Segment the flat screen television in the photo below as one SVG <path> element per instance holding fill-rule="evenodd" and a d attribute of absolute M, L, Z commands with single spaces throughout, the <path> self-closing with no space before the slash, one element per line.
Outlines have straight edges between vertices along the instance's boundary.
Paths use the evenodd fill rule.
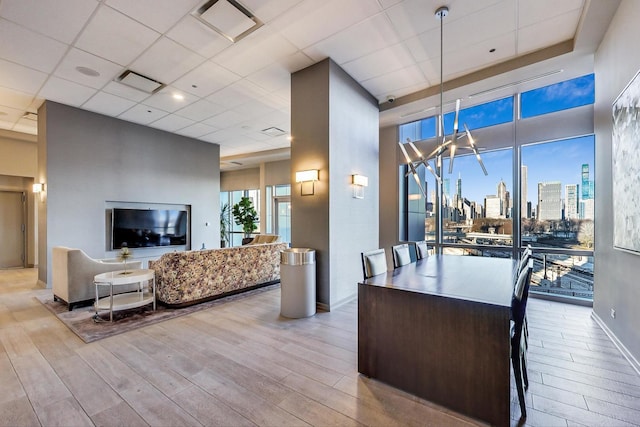
<path fill-rule="evenodd" d="M 186 245 L 188 236 L 188 212 L 184 210 L 162 209 L 146 209 L 112 208 L 112 249 L 119 249 L 125 244 L 130 248 L 142 248 Z"/>

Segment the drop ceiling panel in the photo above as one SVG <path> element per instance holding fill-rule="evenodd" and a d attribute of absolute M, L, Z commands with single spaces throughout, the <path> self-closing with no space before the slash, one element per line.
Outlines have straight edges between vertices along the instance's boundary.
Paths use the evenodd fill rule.
<path fill-rule="evenodd" d="M 112 80 L 122 72 L 122 67 L 114 63 L 78 49 L 72 48 L 65 56 L 60 64 L 56 69 L 54 73 L 56 76 L 98 89 L 102 87 Z M 90 76 L 80 73 L 76 67 L 85 67 L 98 72 L 100 76 Z"/>
<path fill-rule="evenodd" d="M 47 74 L 7 61 L 0 59 L 0 86 L 31 94 L 36 94 L 47 78 Z"/>
<path fill-rule="evenodd" d="M 177 80 L 173 85 L 177 88 L 201 97 L 205 97 L 241 79 L 241 77 L 225 68 L 210 61 L 206 61 L 194 69 Z"/>
<path fill-rule="evenodd" d="M 418 66 L 412 66 L 389 73 L 363 82 L 363 85 L 372 95 L 383 94 L 385 99 L 387 95 L 401 96 L 410 93 L 407 88 L 426 87 L 424 83 L 425 79 L 424 75 Z"/>
<path fill-rule="evenodd" d="M 362 0 L 354 1 L 334 0 L 326 2 L 314 0 L 306 0 L 301 7 L 292 10 L 274 21 L 274 28 L 281 28 L 281 34 L 285 37 L 299 49 L 304 49 L 329 37 L 381 11 L 379 4 L 374 0 Z"/>
<path fill-rule="evenodd" d="M 142 124 L 148 124 L 158 119 L 167 115 L 167 112 L 151 107 L 147 106 L 143 104 L 136 104 L 135 106 L 121 114 L 118 117 L 125 120 Z"/>
<path fill-rule="evenodd" d="M 186 136 L 194 138 L 199 138 L 205 135 L 209 134 L 218 130 L 218 128 L 201 123 L 196 123 L 189 126 L 179 130 L 175 132 L 177 133 Z"/>
<path fill-rule="evenodd" d="M 44 72 L 51 72 L 56 66 L 67 50 L 67 45 L 37 33 L 6 20 L 0 18 L 0 57 L 19 64 Z"/>
<path fill-rule="evenodd" d="M 309 66 L 315 62 L 301 52 L 297 52 L 292 55 L 247 76 L 247 80 L 255 84 L 269 92 L 275 92 L 285 90 L 289 90 L 290 86 L 291 74 Z"/>
<path fill-rule="evenodd" d="M 341 65 L 349 75 L 360 81 L 366 80 L 408 67 L 414 63 L 414 59 L 404 45 L 397 45 L 378 50 L 355 60 Z"/>
<path fill-rule="evenodd" d="M 465 15 L 458 19 L 445 22 L 444 31 L 444 46 L 447 51 L 453 51 L 466 48 L 470 43 L 475 44 L 485 40 L 494 38 L 501 35 L 512 33 L 516 28 L 516 11 L 515 2 L 510 1 L 506 1 L 471 14 Z M 469 29 L 473 28 L 473 36 L 469 38 Z M 436 39 L 439 43 L 439 28 Z M 499 21 L 500 25 L 496 25 Z"/>
<path fill-rule="evenodd" d="M 233 43 L 218 33 L 212 30 L 189 14 L 167 33 L 167 37 L 175 41 L 206 58 L 210 58 L 219 53 L 226 48 L 232 45 Z"/>
<path fill-rule="evenodd" d="M 150 123 L 150 126 L 170 132 L 174 132 L 178 130 L 186 127 L 190 125 L 194 124 L 194 121 L 186 118 L 175 115 L 167 115 L 154 122 Z"/>
<path fill-rule="evenodd" d="M 252 73 L 290 56 L 297 52 L 297 48 L 283 37 L 277 34 L 269 33 L 267 29 L 263 27 L 252 34 L 251 38 L 238 43 L 216 56 L 213 61 L 239 75 L 246 76 Z M 249 39 L 253 43 L 248 43 Z"/>
<path fill-rule="evenodd" d="M 24 110 L 20 109 L 15 109 L 10 107 L 4 106 L 0 106 L 0 126 L 6 129 L 11 129 L 16 122 L 24 115 Z"/>
<path fill-rule="evenodd" d="M 483 40 L 478 43 L 474 44 L 450 53 L 445 58 L 445 68 L 451 77 L 467 74 L 478 69 L 488 67 L 492 65 L 506 60 L 515 56 L 515 31 L 511 34 L 505 35 L 487 40 Z M 436 70 L 438 74 L 437 80 L 439 83 L 439 62 L 437 62 Z M 491 49 L 495 49 L 495 52 L 490 52 Z M 424 74 L 428 74 L 427 69 Z"/>
<path fill-rule="evenodd" d="M 192 119 L 196 121 L 201 121 L 214 116 L 223 112 L 227 109 L 220 105 L 215 104 L 206 100 L 199 100 L 175 112 L 175 114 Z"/>
<path fill-rule="evenodd" d="M 19 119 L 13 127 L 13 130 L 17 132 L 21 132 L 30 134 L 37 135 L 37 121 L 23 118 Z"/>
<path fill-rule="evenodd" d="M 53 76 L 51 76 L 37 95 L 41 98 L 72 106 L 79 107 L 97 92 L 95 89 Z"/>
<path fill-rule="evenodd" d="M 24 110 L 28 108 L 33 100 L 34 96 L 33 95 L 17 91 L 10 89 L 0 87 L 0 106 L 4 106 L 22 109 Z M 1 107 L 0 111 L 4 111 Z"/>
<path fill-rule="evenodd" d="M 499 3 L 512 2 L 512 0 L 475 0 L 470 2 L 463 0 L 454 0 L 449 2 L 445 2 L 432 0 L 408 0 L 399 3 L 389 8 L 385 11 L 401 38 L 404 39 L 410 38 L 432 29 L 439 28 L 440 22 L 435 16 L 436 10 L 442 6 L 448 6 L 450 12 L 446 19 L 445 23 L 454 21 L 464 16 L 486 8 Z"/>
<path fill-rule="evenodd" d="M 76 43 L 76 47 L 123 66 L 128 65 L 155 41 L 159 38 L 160 34 L 111 8 L 101 5 L 96 13 L 82 32 Z"/>
<path fill-rule="evenodd" d="M 133 1 L 129 0 L 106 0 L 106 4 L 161 33 L 165 32 L 175 25 L 178 19 L 195 8 L 203 0 L 137 0 Z"/>
<path fill-rule="evenodd" d="M 528 2 L 522 1 L 518 3 L 519 27 L 526 27 L 536 23 L 540 23 L 548 20 L 556 16 L 562 15 L 568 12 L 575 11 L 581 12 L 585 0 L 565 0 L 561 1 L 553 0 L 539 0 L 532 2 Z"/>
<path fill-rule="evenodd" d="M 179 77 L 185 74 L 205 61 L 204 58 L 189 50 L 166 37 L 163 37 L 155 43 L 131 65 L 131 69 L 136 71 L 163 83 L 170 84 Z"/>
<path fill-rule="evenodd" d="M 259 19 L 263 22 L 267 23 L 280 16 L 287 11 L 292 9 L 303 0 L 280 0 L 276 1 L 252 0 L 240 0 L 240 3 L 249 10 Z"/>
<path fill-rule="evenodd" d="M 226 106 L 228 108 L 232 108 L 268 95 L 268 92 L 256 85 L 246 80 L 241 80 L 218 91 L 207 97 L 208 100 L 217 104 Z"/>
<path fill-rule="evenodd" d="M 151 106 L 169 112 L 174 112 L 191 104 L 199 100 L 196 96 L 181 91 L 169 86 L 167 86 L 144 101 L 145 105 Z M 182 97 L 182 99 L 176 99 L 175 96 Z"/>
<path fill-rule="evenodd" d="M 202 123 L 222 129 L 232 126 L 241 122 L 244 120 L 244 117 L 240 114 L 232 110 L 228 110 L 217 115 L 203 121 Z"/>
<path fill-rule="evenodd" d="M 243 104 L 234 108 L 233 110 L 241 115 L 245 119 L 251 119 L 269 114 L 270 113 L 274 112 L 274 108 L 258 100 L 250 103 Z"/>
<path fill-rule="evenodd" d="M 303 51 L 315 61 L 319 61 L 327 57 L 331 57 L 336 63 L 341 64 L 359 58 L 376 51 L 398 43 L 400 40 L 385 14 L 378 14 L 373 17 L 355 25 L 311 46 Z"/>
<path fill-rule="evenodd" d="M 580 11 L 573 11 L 551 18 L 546 21 L 520 29 L 518 33 L 518 54 L 523 54 L 529 52 L 573 38 L 575 29 L 580 19 Z"/>
<path fill-rule="evenodd" d="M 112 116 L 117 116 L 137 104 L 133 101 L 103 92 L 99 92 L 82 105 L 82 108 L 105 115 Z"/>
<path fill-rule="evenodd" d="M 99 4 L 94 0 L 3 0 L 0 4 L 0 16 L 17 23 L 32 30 L 68 44 L 72 42 L 84 26 L 87 20 Z"/>
<path fill-rule="evenodd" d="M 144 100 L 150 96 L 150 94 L 144 92 L 136 89 L 124 84 L 120 83 L 116 81 L 110 81 L 103 89 L 104 92 L 119 96 L 133 101 L 140 102 Z"/>

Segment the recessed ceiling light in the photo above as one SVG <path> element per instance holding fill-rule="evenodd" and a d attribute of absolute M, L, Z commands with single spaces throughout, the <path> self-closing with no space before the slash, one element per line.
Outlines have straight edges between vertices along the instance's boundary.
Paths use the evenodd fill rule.
<path fill-rule="evenodd" d="M 86 67 L 82 66 L 78 66 L 74 68 L 76 69 L 76 71 L 87 76 L 93 77 L 97 77 L 101 75 L 100 74 L 99 72 L 93 69 Z"/>
<path fill-rule="evenodd" d="M 175 100 L 181 101 L 185 99 L 183 94 L 176 93 L 172 95 Z"/>

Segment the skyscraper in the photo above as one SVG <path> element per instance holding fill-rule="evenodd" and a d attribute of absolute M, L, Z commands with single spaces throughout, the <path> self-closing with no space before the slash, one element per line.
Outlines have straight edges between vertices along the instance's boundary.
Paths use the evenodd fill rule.
<path fill-rule="evenodd" d="M 567 184 L 565 187 L 565 219 L 579 219 L 579 184 Z"/>
<path fill-rule="evenodd" d="M 520 193 L 521 200 L 521 209 L 520 216 L 523 218 L 528 218 L 530 214 L 528 211 L 527 204 L 528 199 L 527 198 L 527 176 L 528 170 L 526 165 L 521 165 L 521 195 Z"/>
<path fill-rule="evenodd" d="M 562 219 L 562 214 L 561 183 L 557 181 L 552 182 L 542 182 L 538 183 L 538 201 L 537 214 L 539 220 L 558 220 Z"/>
<path fill-rule="evenodd" d="M 460 174 L 459 173 L 459 178 L 457 179 L 456 186 L 456 193 L 459 199 L 462 199 L 462 182 Z"/>
<path fill-rule="evenodd" d="M 497 186 L 497 196 L 501 201 L 501 217 L 506 217 L 508 206 L 509 206 L 508 195 L 505 182 L 501 179 Z"/>

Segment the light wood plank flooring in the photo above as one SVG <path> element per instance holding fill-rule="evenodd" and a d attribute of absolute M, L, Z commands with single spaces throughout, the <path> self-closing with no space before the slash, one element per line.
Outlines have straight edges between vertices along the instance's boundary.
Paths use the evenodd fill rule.
<path fill-rule="evenodd" d="M 159 426 L 220 425 L 224 426 L 285 425 L 466 426 L 480 423 L 357 374 L 357 302 L 350 303 L 330 313 L 321 313 L 309 319 L 287 320 L 279 317 L 279 289 L 264 292 L 142 329 L 86 345 L 35 300 L 35 295 L 51 292 L 37 287 L 35 270 L 0 270 L 0 426 L 82 426 L 86 425 Z M 591 309 L 531 299 L 528 317 L 530 330 L 529 375 L 531 384 L 527 397 L 529 417 L 524 425 L 555 426 L 613 426 L 640 425 L 640 378 L 590 317 Z M 518 425 L 519 410 L 516 394 L 512 391 L 512 425 Z"/>

